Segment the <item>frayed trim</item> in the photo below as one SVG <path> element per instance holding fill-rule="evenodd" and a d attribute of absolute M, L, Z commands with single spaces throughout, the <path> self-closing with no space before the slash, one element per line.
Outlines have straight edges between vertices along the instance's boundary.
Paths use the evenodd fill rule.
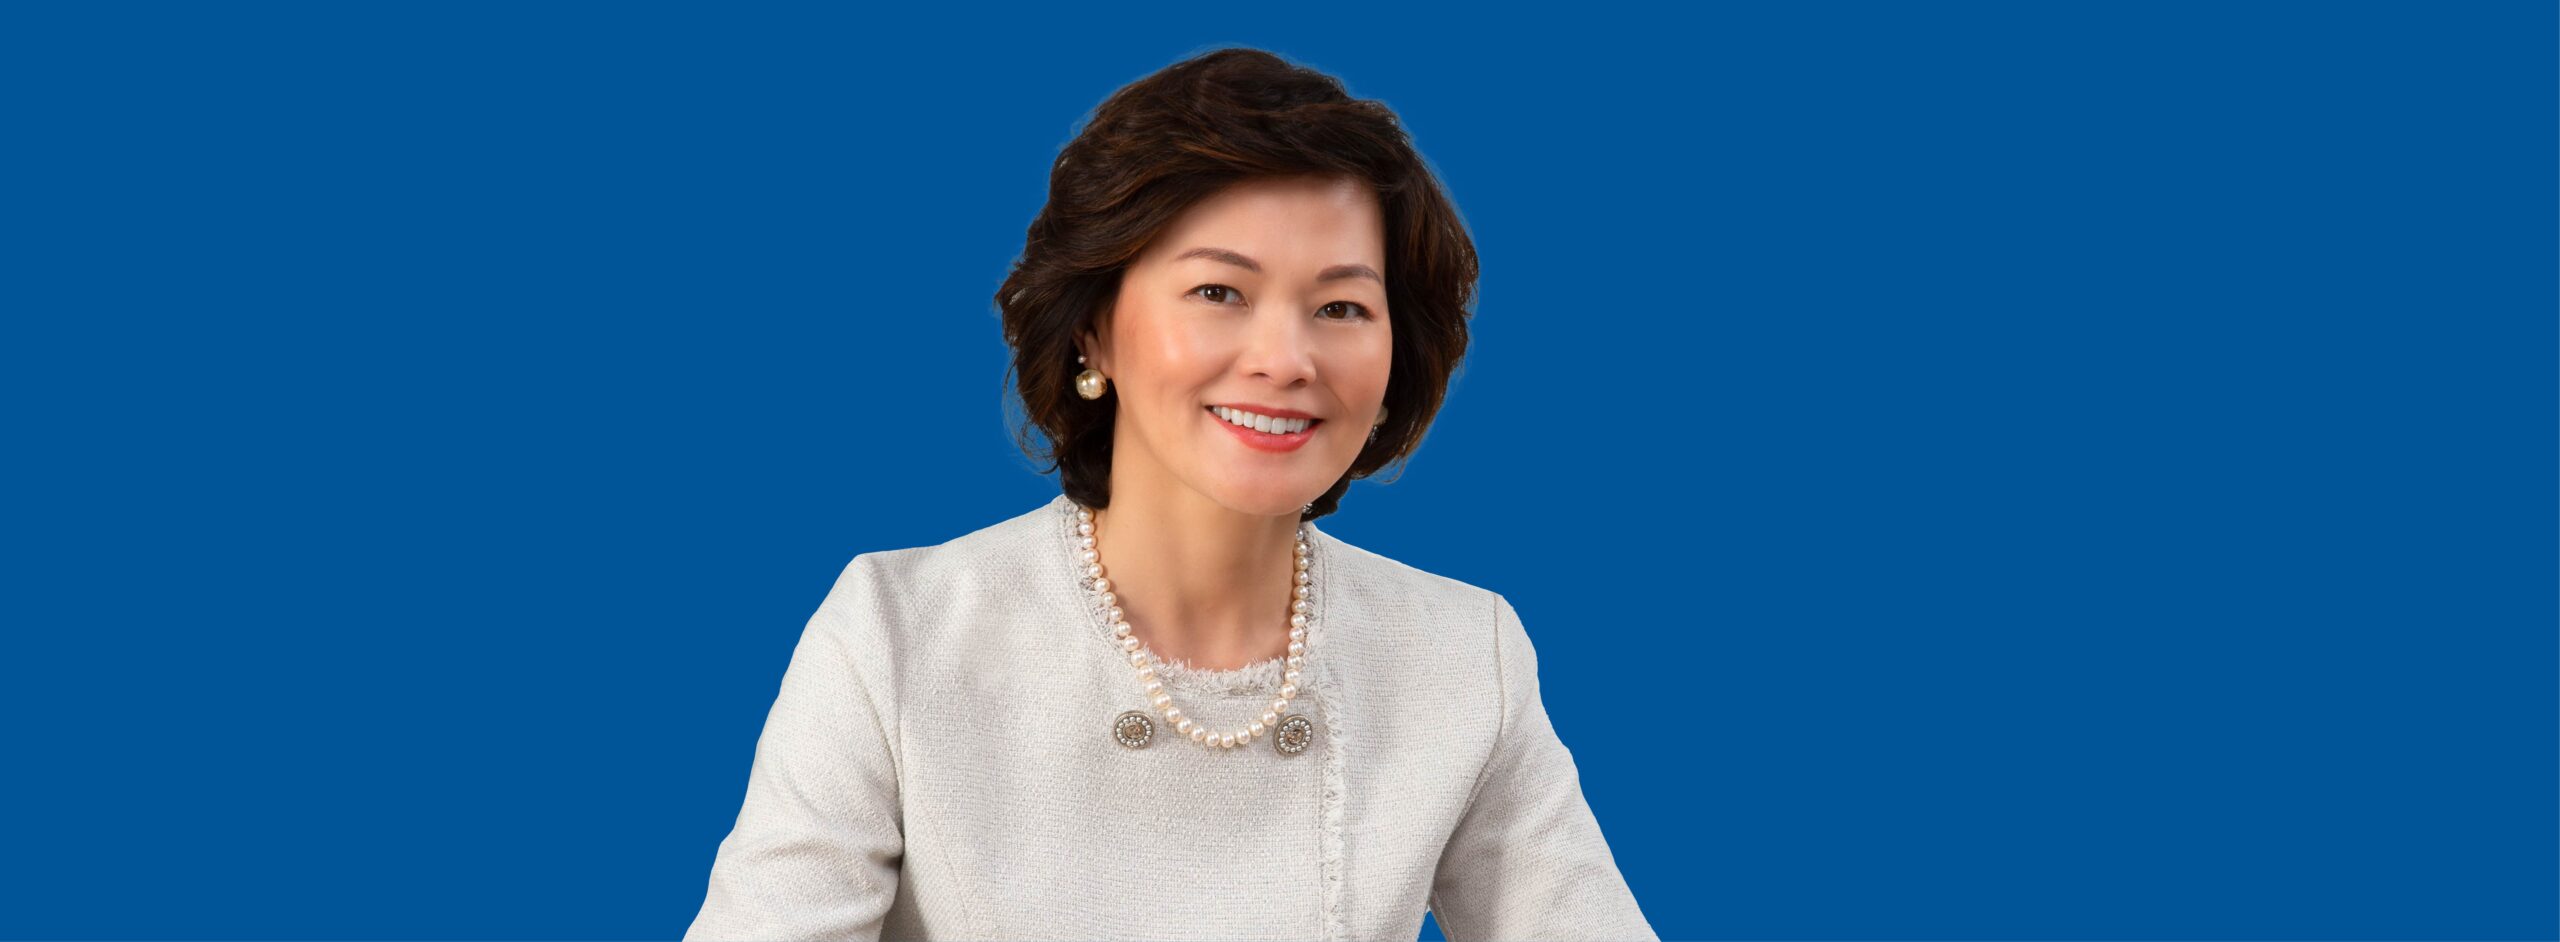
<path fill-rule="evenodd" d="M 1273 694 L 1281 684 L 1286 657 L 1278 657 L 1228 670 L 1206 670 L 1193 667 L 1186 660 L 1158 661 L 1155 677 L 1169 688 L 1184 691 L 1218 694 Z"/>
<path fill-rule="evenodd" d="M 1334 942 L 1348 938 L 1348 916 L 1345 896 L 1347 855 L 1344 822 L 1347 791 L 1343 752 L 1348 727 L 1339 674 L 1333 669 L 1343 659 L 1324 655 L 1334 653 L 1329 614 L 1330 587 L 1339 584 L 1332 564 L 1332 541 L 1310 522 L 1312 567 L 1319 573 L 1315 581 L 1314 617 L 1308 633 L 1310 654 L 1306 676 L 1322 704 L 1319 720 L 1326 731 L 1319 749 L 1323 790 L 1320 812 L 1322 863 L 1321 907 L 1325 941 Z"/>

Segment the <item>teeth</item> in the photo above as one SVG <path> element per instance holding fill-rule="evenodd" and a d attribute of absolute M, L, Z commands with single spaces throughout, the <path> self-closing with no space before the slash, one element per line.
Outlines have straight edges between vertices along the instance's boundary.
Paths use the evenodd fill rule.
<path fill-rule="evenodd" d="M 1215 414 L 1233 424 L 1268 433 L 1293 434 L 1305 430 L 1313 421 L 1308 419 L 1286 418 L 1276 418 L 1224 407 L 1212 407 Z"/>

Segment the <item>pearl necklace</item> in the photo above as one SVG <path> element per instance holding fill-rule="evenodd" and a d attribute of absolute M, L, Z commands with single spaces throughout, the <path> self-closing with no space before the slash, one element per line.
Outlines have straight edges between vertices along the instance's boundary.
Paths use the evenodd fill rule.
<path fill-rule="evenodd" d="M 1274 734 L 1277 751 L 1290 756 L 1304 751 L 1313 738 L 1313 724 L 1305 715 L 1286 712 L 1292 698 L 1296 697 L 1307 644 L 1307 627 L 1312 611 L 1311 548 L 1307 529 L 1301 524 L 1296 535 L 1289 640 L 1285 668 L 1277 697 L 1260 717 L 1242 729 L 1217 734 L 1182 713 L 1156 675 L 1153 657 L 1133 631 L 1099 560 L 1092 510 L 1075 504 L 1076 541 L 1084 567 L 1085 584 L 1109 615 L 1107 621 L 1150 701 L 1178 732 L 1209 748 L 1225 750 L 1245 745 L 1266 734 Z M 1113 738 L 1125 747 L 1141 748 L 1154 738 L 1155 722 L 1146 712 L 1133 710 L 1117 716 L 1113 725 Z"/>

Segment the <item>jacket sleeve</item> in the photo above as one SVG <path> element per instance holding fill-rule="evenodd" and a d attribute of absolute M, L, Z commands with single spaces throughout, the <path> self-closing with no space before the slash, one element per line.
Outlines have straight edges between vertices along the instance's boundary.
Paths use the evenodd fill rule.
<path fill-rule="evenodd" d="M 1434 876 L 1430 908 L 1445 936 L 1453 942 L 1542 939 L 1659 940 L 1641 912 L 1583 796 L 1574 759 L 1552 727 L 1539 692 L 1535 651 L 1518 615 L 1508 600 L 1496 595 L 1495 626 L 1502 698 L 1500 732 L 1471 798 L 1441 856 Z"/>
<path fill-rule="evenodd" d="M 794 650 L 756 745 L 744 800 L 733 828 L 716 849 L 704 902 L 683 939 L 808 939 L 877 940 L 897 889 L 903 853 L 903 825 L 890 724 L 864 672 L 866 658 L 878 650 L 861 631 L 869 617 L 867 567 L 858 558 L 806 626 Z"/>

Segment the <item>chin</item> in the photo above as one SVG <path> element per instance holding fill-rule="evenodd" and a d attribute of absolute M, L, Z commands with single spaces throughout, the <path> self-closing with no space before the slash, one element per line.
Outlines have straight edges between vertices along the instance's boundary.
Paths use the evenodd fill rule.
<path fill-rule="evenodd" d="M 1304 506 L 1323 494 L 1323 488 L 1308 490 L 1302 488 L 1268 489 L 1256 489 L 1250 493 L 1228 492 L 1217 497 L 1218 503 L 1240 513 L 1273 517 L 1288 517 L 1293 519 L 1302 515 Z M 1303 490 L 1305 496 L 1291 496 Z"/>

